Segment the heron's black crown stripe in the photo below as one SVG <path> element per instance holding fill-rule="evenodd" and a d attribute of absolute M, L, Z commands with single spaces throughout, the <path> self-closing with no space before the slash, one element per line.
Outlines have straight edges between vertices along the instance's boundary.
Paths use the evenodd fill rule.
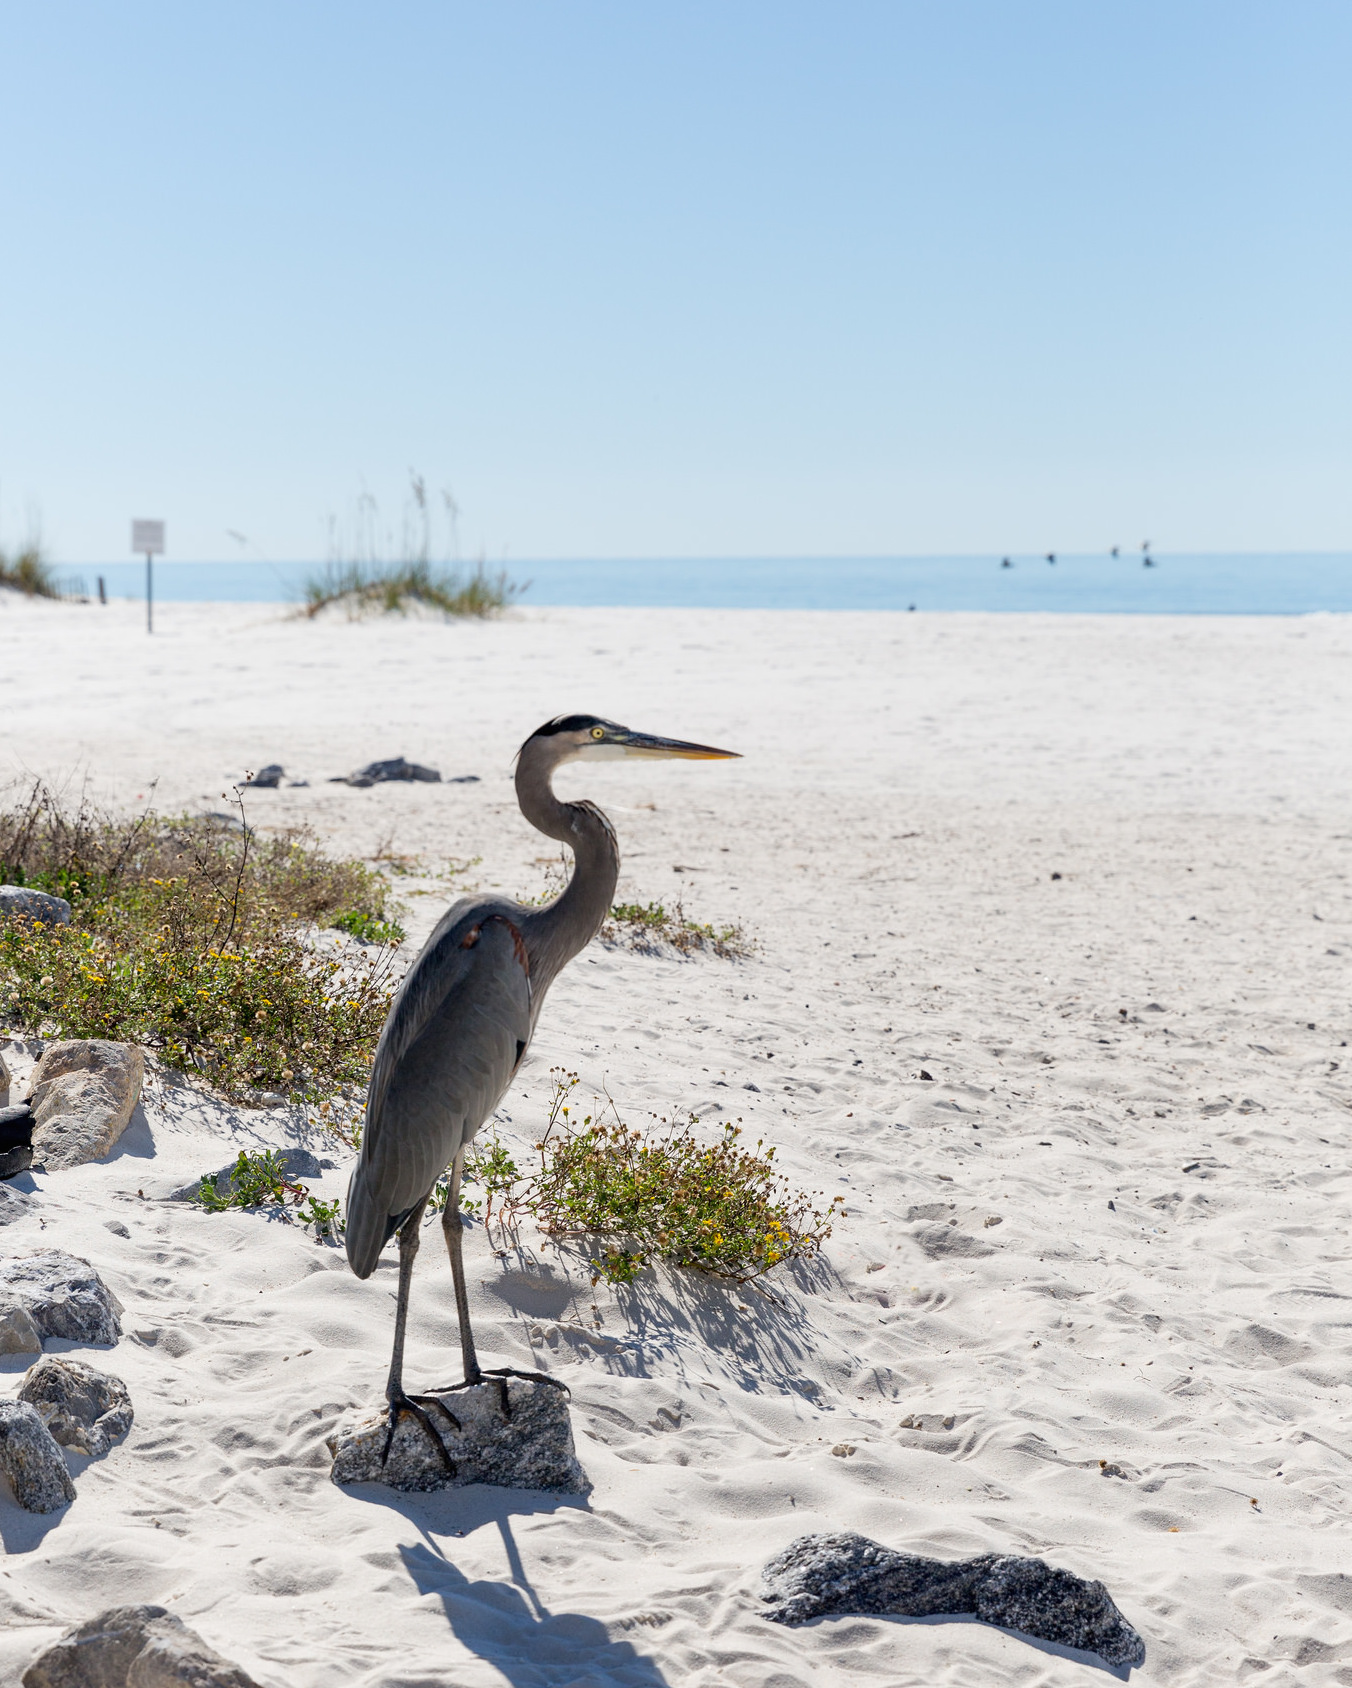
<path fill-rule="evenodd" d="M 610 725 L 594 716 L 587 714 L 575 714 L 558 717 L 540 727 L 532 736 L 536 737 L 551 736 L 561 732 L 583 730 L 598 725 Z"/>

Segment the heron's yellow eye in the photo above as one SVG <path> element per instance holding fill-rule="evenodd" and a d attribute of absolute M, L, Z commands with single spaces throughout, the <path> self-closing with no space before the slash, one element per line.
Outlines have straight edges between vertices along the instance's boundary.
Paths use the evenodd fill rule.
<path fill-rule="evenodd" d="M 604 736 L 604 729 L 599 726 L 591 728 L 591 737 L 596 740 L 601 740 Z"/>

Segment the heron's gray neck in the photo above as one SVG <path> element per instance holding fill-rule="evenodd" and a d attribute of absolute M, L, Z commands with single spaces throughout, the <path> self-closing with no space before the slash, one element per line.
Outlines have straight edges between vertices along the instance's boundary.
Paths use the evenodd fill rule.
<path fill-rule="evenodd" d="M 547 982 L 595 936 L 609 911 L 618 877 L 620 853 L 614 832 L 604 813 L 590 802 L 564 803 L 555 796 L 551 784 L 555 761 L 527 745 L 517 765 L 516 788 L 521 812 L 539 831 L 567 845 L 574 854 L 574 872 L 561 896 L 529 920 L 531 947 L 539 953 L 533 958 L 532 977 Z"/>

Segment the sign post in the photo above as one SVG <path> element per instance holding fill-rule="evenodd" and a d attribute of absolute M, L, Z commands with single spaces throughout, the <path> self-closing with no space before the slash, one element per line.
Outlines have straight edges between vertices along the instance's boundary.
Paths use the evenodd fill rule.
<path fill-rule="evenodd" d="M 132 549 L 134 553 L 144 554 L 146 559 L 146 598 L 147 632 L 153 634 L 153 585 L 152 556 L 163 553 L 165 548 L 165 524 L 163 520 L 132 519 Z"/>

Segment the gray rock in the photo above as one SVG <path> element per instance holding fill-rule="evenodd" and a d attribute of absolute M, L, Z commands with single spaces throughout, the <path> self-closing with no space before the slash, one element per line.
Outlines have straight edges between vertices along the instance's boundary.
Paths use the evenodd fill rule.
<path fill-rule="evenodd" d="M 31 1145 L 20 1144 L 0 1152 L 0 1182 L 9 1179 L 24 1171 L 30 1169 L 33 1163 L 33 1151 Z M 5 1223 L 5 1217 L 0 1213 L 0 1224 Z"/>
<path fill-rule="evenodd" d="M 268 764 L 262 768 L 249 779 L 243 782 L 245 787 L 268 789 L 276 789 L 284 775 L 284 768 L 278 764 Z"/>
<path fill-rule="evenodd" d="M 57 1510 L 75 1498 L 75 1491 L 61 1450 L 33 1406 L 23 1402 L 0 1402 L 0 1471 L 10 1481 L 17 1503 L 27 1511 L 44 1513 Z"/>
<path fill-rule="evenodd" d="M 374 762 L 346 776 L 338 776 L 328 783 L 344 783 L 355 788 L 367 788 L 378 783 L 396 781 L 441 782 L 442 775 L 437 770 L 410 762 L 402 756 Z"/>
<path fill-rule="evenodd" d="M 0 1354 L 19 1353 L 40 1353 L 42 1349 L 42 1335 L 24 1301 L 7 1290 L 0 1290 Z"/>
<path fill-rule="evenodd" d="M 0 1182 L 0 1227 L 25 1216 L 31 1211 L 30 1198 Z M 15 1173 L 25 1169 L 16 1165 Z"/>
<path fill-rule="evenodd" d="M 0 885 L 0 920 L 22 918 L 47 926 L 70 923 L 72 910 L 69 902 L 62 898 L 39 891 L 11 885 Z"/>
<path fill-rule="evenodd" d="M 106 1155 L 124 1131 L 141 1093 L 145 1067 L 140 1049 L 134 1045 L 93 1039 L 50 1043 L 33 1073 L 32 1103 L 34 1123 L 32 1145 L 36 1159 L 50 1170 L 69 1168 Z"/>
<path fill-rule="evenodd" d="M 1086 1580 L 1034 1558 L 989 1554 L 950 1563 L 893 1551 L 852 1532 L 803 1536 L 764 1566 L 762 1597 L 772 1607 L 765 1615 L 775 1622 L 794 1625 L 827 1615 L 967 1615 L 1043 1640 L 1097 1654 L 1111 1666 L 1140 1666 L 1146 1657 L 1143 1640 L 1117 1609 L 1102 1582 Z"/>
<path fill-rule="evenodd" d="M 7 1179 L 30 1167 L 33 1159 L 31 1140 L 34 1121 L 31 1107 L 27 1102 L 0 1108 L 0 1180 Z"/>
<path fill-rule="evenodd" d="M 31 1663 L 22 1678 L 23 1688 L 258 1688 L 255 1680 L 213 1650 L 199 1635 L 162 1607 L 146 1605 L 112 1608 L 72 1629 Z"/>
<path fill-rule="evenodd" d="M 388 1413 L 339 1427 L 327 1441 L 334 1458 L 331 1479 L 340 1486 L 370 1480 L 404 1491 L 425 1491 L 474 1483 L 585 1494 L 591 1487 L 576 1457 L 566 1397 L 562 1389 L 533 1379 L 504 1379 L 489 1379 L 473 1387 L 439 1395 L 460 1428 L 434 1407 L 429 1410 L 450 1461 L 450 1468 L 420 1423 L 411 1414 L 402 1414 L 386 1462 L 381 1459 L 388 1429 Z"/>
<path fill-rule="evenodd" d="M 18 1399 L 33 1406 L 58 1444 L 97 1458 L 107 1453 L 114 1441 L 127 1433 L 134 1419 L 129 1393 L 121 1380 L 65 1356 L 45 1356 L 29 1369 L 19 1390 Z"/>
<path fill-rule="evenodd" d="M 11 1299 L 20 1302 L 43 1338 L 63 1338 L 77 1343 L 112 1346 L 119 1339 L 121 1306 L 89 1263 L 59 1250 L 51 1249 L 0 1259 L 0 1302 Z"/>

